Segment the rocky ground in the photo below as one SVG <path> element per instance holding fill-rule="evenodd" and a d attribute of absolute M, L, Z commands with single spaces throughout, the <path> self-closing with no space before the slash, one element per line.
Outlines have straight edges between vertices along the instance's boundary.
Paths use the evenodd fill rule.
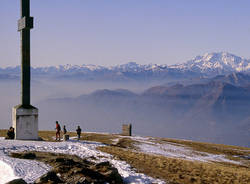
<path fill-rule="evenodd" d="M 105 162 L 97 163 L 91 162 L 86 159 L 82 159 L 76 156 L 72 155 L 56 154 L 52 153 L 40 152 L 24 152 L 20 153 L 11 153 L 11 156 L 15 158 L 26 159 L 32 159 L 43 162 L 51 166 L 52 170 L 34 182 L 37 184 L 57 184 L 61 183 L 66 184 L 100 184 L 104 183 L 117 184 L 123 184 L 122 178 L 117 169 L 112 166 L 109 162 Z"/>

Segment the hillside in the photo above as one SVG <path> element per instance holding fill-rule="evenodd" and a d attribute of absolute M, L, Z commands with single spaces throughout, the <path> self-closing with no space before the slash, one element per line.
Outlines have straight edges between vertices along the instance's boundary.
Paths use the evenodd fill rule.
<path fill-rule="evenodd" d="M 83 133 L 82 138 L 80 142 L 71 141 L 58 143 L 54 141 L 54 132 L 47 132 L 43 131 L 38 134 L 47 142 L 39 141 L 34 145 L 31 141 L 9 141 L 4 150 L 1 150 L 1 160 L 8 163 L 9 158 L 8 155 L 11 152 L 34 151 L 70 154 L 79 155 L 81 159 L 95 160 L 97 163 L 107 159 L 111 162 L 113 166 L 117 168 L 125 183 L 131 183 L 135 178 L 134 183 L 168 183 L 172 184 L 193 183 L 202 183 L 206 184 L 221 183 L 237 183 L 246 184 L 250 182 L 250 149 L 248 148 L 215 144 L 163 138 L 146 137 L 136 136 L 129 137 L 116 134 L 98 133 Z M 27 168 L 25 175 L 27 181 L 29 176 Z M 71 138 L 75 138 L 75 133 L 70 133 Z M 0 139 L 0 144 L 3 145 L 5 141 Z M 33 161 L 29 160 L 29 166 L 32 166 Z M 18 164 L 15 166 L 20 169 L 22 165 Z M 1 137 L 5 132 L 1 130 Z M 81 151 L 77 149 L 81 144 Z M 43 154 L 36 158 L 44 157 Z M 159 180 L 152 179 L 157 177 Z M 50 164 L 47 160 L 46 164 Z M 129 169 L 130 165 L 133 168 Z M 55 166 L 51 163 L 54 167 L 55 171 Z"/>

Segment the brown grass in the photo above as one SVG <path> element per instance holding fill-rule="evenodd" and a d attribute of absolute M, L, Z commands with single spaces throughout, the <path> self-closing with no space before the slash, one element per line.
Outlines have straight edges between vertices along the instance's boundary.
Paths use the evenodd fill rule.
<path fill-rule="evenodd" d="M 168 142 L 176 144 L 178 144 L 192 148 L 194 150 L 201 152 L 209 153 L 214 154 L 221 154 L 226 156 L 226 158 L 237 161 L 241 161 L 246 165 L 249 167 L 250 167 L 250 162 L 249 160 L 247 161 L 243 159 L 242 160 L 242 156 L 249 156 L 250 154 L 250 148 L 235 146 L 219 144 L 207 143 L 201 142 L 197 142 L 182 140 L 178 140 L 162 138 L 163 139 L 159 139 L 161 143 Z"/>
<path fill-rule="evenodd" d="M 250 148 L 215 144 L 180 140 L 157 138 L 152 138 L 152 141 L 163 144 L 166 143 L 179 144 L 188 147 L 197 151 L 214 154 L 224 154 L 230 159 L 245 161 L 245 166 L 226 163 L 207 163 L 183 160 L 181 159 L 168 158 L 163 156 L 147 154 L 143 153 L 138 150 L 137 151 L 134 145 L 138 142 L 127 137 L 123 137 L 113 134 L 84 133 L 83 131 L 81 140 L 84 140 L 100 142 L 108 145 L 108 146 L 98 148 L 102 151 L 113 155 L 117 159 L 124 160 L 139 172 L 144 173 L 155 178 L 159 178 L 173 184 L 187 184 L 191 183 L 198 184 L 216 184 L 214 183 L 223 184 L 246 184 L 250 183 L 250 160 L 237 158 L 233 156 L 240 156 L 249 155 Z M 54 141 L 53 137 L 55 137 L 55 131 L 39 131 L 39 135 L 43 140 L 50 141 Z M 0 136 L 6 136 L 6 130 L 0 131 Z M 76 136 L 76 133 L 69 132 L 69 136 Z M 113 140 L 119 138 L 119 141 L 115 144 Z"/>
<path fill-rule="evenodd" d="M 55 133 L 57 132 L 53 131 L 39 131 L 39 134 L 38 134 L 40 138 L 41 138 L 46 141 L 50 141 L 53 142 L 55 141 L 54 137 L 55 139 Z M 76 133 L 72 132 L 68 132 L 67 134 L 69 134 L 72 138 L 72 136 L 76 136 Z M 63 132 L 62 134 L 61 132 L 61 140 L 62 138 Z"/>
<path fill-rule="evenodd" d="M 198 142 L 182 140 L 178 140 L 162 138 L 163 139 L 159 139 L 164 142 L 169 142 L 184 145 L 192 148 L 197 151 L 205 152 L 215 154 L 235 155 L 249 155 L 250 151 L 250 148 L 235 146 L 226 145 L 220 144 L 206 143 L 202 142 Z"/>
<path fill-rule="evenodd" d="M 103 134 L 91 133 L 87 133 L 83 132 L 81 135 L 81 139 L 79 140 L 83 140 L 99 142 L 104 144 L 111 145 L 113 144 L 113 139 L 119 138 L 117 137 L 120 135 L 114 134 Z M 55 137 L 55 131 L 39 131 L 39 137 L 46 141 L 56 141 L 52 138 Z M 70 135 L 70 137 L 77 137 L 77 134 L 74 132 L 67 132 L 68 135 Z M 61 132 L 61 140 L 63 134 Z"/>
<path fill-rule="evenodd" d="M 94 141 L 109 145 L 113 145 L 114 144 L 113 140 L 118 138 L 120 136 L 117 134 L 105 134 L 89 133 L 83 133 L 81 139 L 81 140 Z"/>
<path fill-rule="evenodd" d="M 159 178 L 171 183 L 186 184 L 192 183 L 197 184 L 211 184 L 215 183 L 222 184 L 220 183 L 237 184 L 246 184 L 250 183 L 250 172 L 249 168 L 234 165 L 226 166 L 221 164 L 211 163 L 205 163 L 189 161 L 179 159 L 167 158 L 162 156 L 152 155 L 136 152 L 127 149 L 111 146 L 106 147 L 100 147 L 99 149 L 110 154 L 114 155 L 117 159 L 124 160 L 139 171 L 155 178 Z"/>
<path fill-rule="evenodd" d="M 126 148 L 134 150 L 137 148 L 133 145 L 138 142 L 136 141 L 131 140 L 133 139 L 127 138 L 120 138 L 119 141 L 114 145 L 121 148 Z"/>
<path fill-rule="evenodd" d="M 7 133 L 7 130 L 3 129 L 5 130 L 0 130 L 0 137 L 6 137 Z"/>

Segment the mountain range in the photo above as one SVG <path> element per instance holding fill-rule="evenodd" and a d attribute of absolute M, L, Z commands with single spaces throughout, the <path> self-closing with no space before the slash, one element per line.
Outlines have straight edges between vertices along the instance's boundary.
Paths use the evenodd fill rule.
<path fill-rule="evenodd" d="M 48 99 L 37 104 L 39 108 L 46 116 L 41 117 L 41 122 L 49 122 L 49 119 L 56 119 L 60 117 L 62 121 L 69 122 L 76 122 L 90 131 L 106 131 L 119 132 L 121 124 L 125 122 L 132 123 L 136 133 L 142 135 L 179 138 L 187 139 L 245 146 L 250 146 L 249 142 L 250 138 L 250 76 L 239 73 L 216 77 L 207 82 L 196 84 L 186 85 L 178 84 L 171 86 L 162 85 L 149 88 L 141 93 L 136 93 L 123 89 L 113 90 L 107 89 L 99 90 L 73 98 L 60 98 Z"/>
<path fill-rule="evenodd" d="M 140 135 L 147 135 L 165 137 L 179 138 L 219 143 L 249 146 L 250 134 L 250 77 L 249 72 L 250 60 L 246 59 L 224 52 L 212 53 L 196 57 L 182 64 L 168 66 L 154 64 L 146 65 L 142 65 L 131 62 L 126 64 L 109 67 L 90 65 L 74 66 L 70 65 L 32 68 L 33 79 L 50 79 L 44 82 L 33 83 L 33 93 L 39 98 L 34 105 L 39 108 L 40 113 L 39 118 L 41 129 L 54 128 L 50 121 L 57 120 L 63 122 L 69 127 L 75 127 L 79 125 L 88 131 L 120 132 L 122 123 L 132 123 L 134 132 Z M 20 75 L 20 67 L 10 67 L 6 68 L 0 68 L 0 80 L 17 80 Z M 136 87 L 142 89 L 137 92 L 127 90 L 130 85 L 119 85 L 127 89 L 112 90 L 116 88 L 107 86 L 107 83 L 102 81 L 116 81 L 120 84 L 121 81 L 136 81 Z M 9 104 L 9 98 L 5 97 L 13 92 L 13 96 L 16 97 L 17 83 L 8 83 L 1 82 L 1 89 L 6 89 L 6 94 L 2 92 L 2 101 L 7 100 L 6 104 Z M 101 81 L 98 85 L 98 90 L 91 93 L 82 91 L 95 81 Z M 151 87 L 145 87 L 142 81 L 145 81 Z M 73 81 L 90 81 L 90 83 L 72 82 Z M 157 81 L 157 83 L 150 83 L 150 81 Z M 14 90 L 10 90 L 11 84 L 12 86 Z M 4 112 L 1 116 L 7 116 Z M 62 83 L 57 81 L 62 79 Z M 3 105 L 3 109 L 7 108 Z"/>
<path fill-rule="evenodd" d="M 132 62 L 125 64 L 108 67 L 93 65 L 65 65 L 44 67 L 40 67 L 32 68 L 32 73 L 33 77 L 51 78 L 58 79 L 90 80 L 91 81 L 96 80 L 103 81 L 101 80 L 124 81 L 135 81 L 139 80 L 148 81 L 153 81 L 155 80 L 164 81 L 186 79 L 214 77 L 217 75 L 222 75 L 229 74 L 233 72 L 243 72 L 247 73 L 250 72 L 250 59 L 245 59 L 241 57 L 225 52 L 219 52 L 215 53 L 208 53 L 202 56 L 197 56 L 190 60 L 181 64 L 169 65 L 151 64 L 143 65 Z M 17 78 L 20 74 L 20 66 L 14 67 L 0 68 L 0 74 L 11 75 L 11 78 Z"/>

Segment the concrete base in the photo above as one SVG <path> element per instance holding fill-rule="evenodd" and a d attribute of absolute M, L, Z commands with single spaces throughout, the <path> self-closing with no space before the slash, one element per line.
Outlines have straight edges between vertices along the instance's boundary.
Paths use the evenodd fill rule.
<path fill-rule="evenodd" d="M 17 106 L 12 109 L 13 128 L 14 126 L 15 130 L 15 139 L 22 140 L 38 140 L 38 109 L 32 106 L 24 107 L 20 105 Z"/>

